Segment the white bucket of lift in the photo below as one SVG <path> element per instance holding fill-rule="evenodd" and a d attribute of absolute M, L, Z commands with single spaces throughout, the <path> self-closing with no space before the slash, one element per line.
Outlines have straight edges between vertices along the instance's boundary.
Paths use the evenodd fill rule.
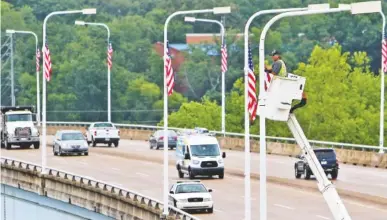
<path fill-rule="evenodd" d="M 268 119 L 278 121 L 287 121 L 293 100 L 301 100 L 305 84 L 306 79 L 303 77 L 289 73 L 287 77 L 283 77 L 275 76 L 273 77 L 265 96 L 265 105 L 263 106 L 259 105 L 257 114 L 260 115 L 260 111 L 264 106 L 265 110 L 265 117 Z"/>

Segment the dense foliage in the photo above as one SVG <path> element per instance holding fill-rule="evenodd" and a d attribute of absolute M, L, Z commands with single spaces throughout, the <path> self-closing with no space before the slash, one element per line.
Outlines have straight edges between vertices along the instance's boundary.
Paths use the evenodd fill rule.
<path fill-rule="evenodd" d="M 163 71 L 162 58 L 154 51 L 154 43 L 163 40 L 163 26 L 167 16 L 177 10 L 200 9 L 231 5 L 234 13 L 225 16 L 229 49 L 229 68 L 226 79 L 227 100 L 226 109 L 227 113 L 226 126 L 227 131 L 242 132 L 244 127 L 243 104 L 243 42 L 236 39 L 234 34 L 243 32 L 245 22 L 255 11 L 274 8 L 304 7 L 308 4 L 326 2 L 321 0 L 237 0 L 180 1 L 174 0 L 114 0 L 110 1 L 96 0 L 13 0 L 1 2 L 1 44 L 8 42 L 8 36 L 4 35 L 6 29 L 28 30 L 37 32 L 41 44 L 43 18 L 52 11 L 67 10 L 96 7 L 98 15 L 63 15 L 50 18 L 47 28 L 47 41 L 52 55 L 53 71 L 52 81 L 47 84 L 47 118 L 52 121 L 94 121 L 107 119 L 107 94 L 106 31 L 100 27 L 74 26 L 74 20 L 105 23 L 110 27 L 112 44 L 114 49 L 112 75 L 112 118 L 114 122 L 146 124 L 162 123 L 163 107 Z M 370 144 L 378 144 L 380 92 L 380 66 L 381 18 L 379 14 L 355 15 L 348 13 L 310 16 L 284 19 L 274 25 L 267 38 L 265 47 L 267 52 L 276 49 L 283 51 L 284 57 L 292 72 L 307 77 L 308 106 L 296 112 L 309 138 L 314 139 Z M 220 61 L 218 56 L 210 59 L 205 50 L 219 50 L 219 45 L 207 45 L 206 49 L 192 48 L 192 52 L 186 55 L 177 77 L 177 83 L 186 85 L 188 89 L 169 96 L 170 125 L 182 127 L 202 126 L 220 131 Z M 17 104 L 36 104 L 35 50 L 32 36 L 16 34 L 14 38 L 15 51 L 14 62 Z M 185 33 L 218 33 L 218 27 L 206 24 L 185 24 L 182 15 L 173 18 L 168 30 L 170 43 L 185 43 Z M 2 50 L 2 86 L 1 91 L 2 105 L 10 105 L 10 64 L 6 46 Z M 267 15 L 256 19 L 251 28 L 254 63 L 258 64 L 258 42 L 261 28 L 273 15 Z M 290 136 L 286 124 L 269 121 L 267 134 L 275 136 Z M 251 132 L 258 133 L 258 122 L 253 122 Z M 202 18 L 220 19 L 219 16 L 202 14 Z M 331 6 L 337 6 L 339 0 L 330 0 Z M 352 0 L 341 0 L 340 3 L 355 2 Z M 387 10 L 387 2 L 383 2 L 384 9 Z"/>

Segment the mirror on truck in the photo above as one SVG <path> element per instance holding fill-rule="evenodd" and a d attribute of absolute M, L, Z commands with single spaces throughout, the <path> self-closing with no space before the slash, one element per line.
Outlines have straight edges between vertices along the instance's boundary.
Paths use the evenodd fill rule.
<path fill-rule="evenodd" d="M 190 155 L 187 153 L 186 152 L 184 159 L 190 159 Z"/>
<path fill-rule="evenodd" d="M 222 158 L 226 158 L 226 152 L 223 152 L 222 154 Z"/>

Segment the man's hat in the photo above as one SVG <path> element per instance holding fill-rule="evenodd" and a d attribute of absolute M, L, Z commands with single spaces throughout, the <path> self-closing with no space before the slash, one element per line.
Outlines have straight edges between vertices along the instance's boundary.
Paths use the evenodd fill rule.
<path fill-rule="evenodd" d="M 280 55 L 280 51 L 274 50 L 273 50 L 271 54 L 271 56 Z"/>

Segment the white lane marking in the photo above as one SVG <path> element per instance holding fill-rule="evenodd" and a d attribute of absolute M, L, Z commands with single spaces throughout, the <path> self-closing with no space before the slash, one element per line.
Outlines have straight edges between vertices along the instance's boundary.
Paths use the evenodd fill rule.
<path fill-rule="evenodd" d="M 116 168 L 110 168 L 115 171 L 120 171 L 120 169 Z"/>
<path fill-rule="evenodd" d="M 372 209 L 383 212 L 387 212 L 387 210 L 383 209 L 381 209 L 371 206 L 363 205 L 363 204 L 352 201 L 344 200 L 344 202 L 354 205 L 355 205 L 366 208 L 371 209 Z"/>
<path fill-rule="evenodd" d="M 322 219 L 330 220 L 330 218 L 324 216 L 318 215 L 315 216 Z"/>
<path fill-rule="evenodd" d="M 256 201 L 257 199 L 253 197 L 249 198 L 253 201 Z M 245 196 L 240 196 L 243 198 L 245 198 Z"/>
<path fill-rule="evenodd" d="M 224 212 L 224 211 L 216 209 L 213 210 L 216 212 L 220 212 L 220 213 Z"/>
<path fill-rule="evenodd" d="M 146 174 L 137 172 L 136 174 L 144 177 L 148 177 L 150 175 Z"/>
<path fill-rule="evenodd" d="M 279 204 L 274 204 L 274 206 L 275 206 L 287 209 L 292 210 L 294 210 L 294 208 L 287 206 Z"/>

